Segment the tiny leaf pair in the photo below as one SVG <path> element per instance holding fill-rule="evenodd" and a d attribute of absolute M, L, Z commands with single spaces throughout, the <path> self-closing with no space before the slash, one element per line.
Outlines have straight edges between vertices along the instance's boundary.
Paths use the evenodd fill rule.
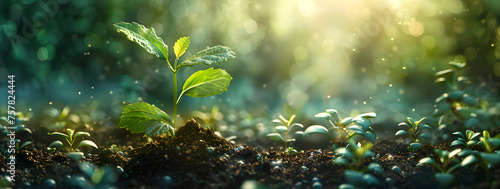
<path fill-rule="evenodd" d="M 293 148 L 287 148 L 288 141 L 289 142 L 294 142 L 296 138 L 291 138 L 293 137 L 288 135 L 290 134 L 300 136 L 302 136 L 304 132 L 296 130 L 295 128 L 303 128 L 303 125 L 299 123 L 293 123 L 294 118 L 295 120 L 295 115 L 292 115 L 289 120 L 288 120 L 281 115 L 280 114 L 279 119 L 272 120 L 279 125 L 274 128 L 279 132 L 275 133 L 272 133 L 265 135 L 269 138 L 274 141 L 277 141 L 284 142 L 284 145 L 285 153 L 292 152 L 294 151 Z"/>
<path fill-rule="evenodd" d="M 79 147 L 89 146 L 98 149 L 97 145 L 92 141 L 90 140 L 83 140 L 84 137 L 90 137 L 90 134 L 86 132 L 76 132 L 75 134 L 75 130 L 71 129 L 67 129 L 67 134 L 61 133 L 62 132 L 57 132 L 47 133 L 50 135 L 56 136 L 60 138 L 61 140 L 54 141 L 54 142 L 49 145 L 49 149 L 51 147 L 56 147 L 54 148 L 60 149 L 66 152 L 78 152 Z"/>
<path fill-rule="evenodd" d="M 422 140 L 427 139 L 425 140 L 430 140 L 430 138 L 427 134 L 423 133 L 422 134 L 423 129 L 430 129 L 432 128 L 427 125 L 423 124 L 419 124 L 425 119 L 425 117 L 416 122 L 412 117 L 407 117 L 407 119 L 410 124 L 409 126 L 406 122 L 402 122 L 397 125 L 400 127 L 404 127 L 404 129 L 397 131 L 395 135 L 396 136 L 408 135 L 411 138 L 412 142 L 408 148 L 406 149 L 411 152 L 416 151 L 423 146 L 421 145 Z"/>

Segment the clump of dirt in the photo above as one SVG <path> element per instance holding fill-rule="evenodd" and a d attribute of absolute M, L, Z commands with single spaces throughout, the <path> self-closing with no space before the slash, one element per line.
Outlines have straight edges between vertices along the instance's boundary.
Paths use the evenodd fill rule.
<path fill-rule="evenodd" d="M 227 163 L 229 156 L 233 154 L 235 146 L 231 143 L 223 138 L 216 135 L 212 129 L 204 129 L 195 121 L 192 119 L 177 129 L 175 138 L 169 138 L 163 141 L 157 141 L 151 142 L 130 152 L 131 159 L 125 169 L 128 178 L 132 179 L 132 183 L 154 183 L 156 187 L 161 187 L 162 180 L 166 175 L 173 179 L 175 187 L 184 188 L 193 188 L 202 186 L 208 183 L 219 183 L 217 175 L 220 175 L 227 170 Z"/>

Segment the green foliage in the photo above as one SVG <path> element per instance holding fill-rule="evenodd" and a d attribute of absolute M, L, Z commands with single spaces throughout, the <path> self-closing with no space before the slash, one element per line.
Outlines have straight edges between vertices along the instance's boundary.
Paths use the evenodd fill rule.
<path fill-rule="evenodd" d="M 366 141 L 362 146 L 358 146 L 355 141 L 349 139 L 349 145 L 346 147 L 339 148 L 335 150 L 335 156 L 332 162 L 338 165 L 342 165 L 348 168 L 344 173 L 345 177 L 349 184 L 344 184 L 343 187 L 353 186 L 358 187 L 364 188 L 375 185 L 379 185 L 380 183 L 371 173 L 383 174 L 384 172 L 382 168 L 379 164 L 372 162 L 366 167 L 362 166 L 362 162 L 366 159 L 374 156 L 374 154 L 371 150 L 373 143 Z"/>
<path fill-rule="evenodd" d="M 23 119 L 17 119 L 17 117 L 14 121 L 14 124 L 10 124 L 10 123 L 7 118 L 8 117 L 0 117 L 0 130 L 3 136 L 7 136 L 13 129 L 15 131 L 17 136 L 16 137 L 15 142 L 16 140 L 16 148 L 17 150 L 21 150 L 26 147 L 32 144 L 33 144 L 33 142 L 28 140 L 21 143 L 21 139 L 25 139 L 26 138 L 31 137 L 32 133 L 31 129 L 27 128 L 24 124 L 25 120 Z M 30 135 L 24 137 L 20 139 L 18 134 L 20 133 L 26 133 L 26 135 Z M 6 139 L 7 143 L 11 139 L 7 137 Z M 22 116 L 22 113 L 15 113 L 17 114 L 21 114 Z M 7 129 L 10 128 L 12 129 Z"/>
<path fill-rule="evenodd" d="M 477 99 L 464 92 L 463 87 L 466 84 L 471 82 L 468 78 L 460 76 L 461 70 L 465 67 L 466 63 L 462 63 L 450 62 L 449 65 L 453 68 L 440 71 L 435 74 L 436 79 L 434 83 L 445 85 L 448 87 L 449 92 L 443 93 L 442 95 L 435 99 L 436 107 L 434 111 L 434 116 L 437 117 L 445 115 L 447 112 L 451 112 L 466 128 L 471 128 L 479 123 L 475 115 L 470 109 L 479 107 L 479 103 Z"/>
<path fill-rule="evenodd" d="M 442 185 L 440 186 L 446 187 L 450 185 L 454 179 L 454 175 L 450 173 L 458 168 L 467 166 L 475 161 L 475 156 L 469 156 L 462 160 L 462 161 L 454 157 L 462 151 L 461 149 L 457 149 L 451 152 L 444 150 L 439 149 L 435 149 L 435 154 L 437 154 L 439 158 L 439 163 L 434 160 L 434 159 L 430 157 L 426 157 L 419 160 L 417 166 L 421 166 L 427 164 L 431 165 L 438 169 L 441 172 L 435 174 L 435 179 Z"/>
<path fill-rule="evenodd" d="M 407 148 L 409 152 L 416 151 L 422 146 L 422 140 L 430 140 L 430 138 L 427 134 L 423 133 L 422 134 L 423 129 L 430 129 L 432 128 L 427 125 L 423 124 L 419 124 L 425 119 L 425 117 L 416 122 L 412 117 L 407 117 L 407 119 L 410 124 L 409 126 L 406 122 L 402 122 L 397 125 L 405 128 L 396 132 L 395 136 L 407 135 L 411 138 L 412 142 L 408 148 Z"/>
<path fill-rule="evenodd" d="M 92 147 L 98 149 L 97 145 L 92 141 L 90 140 L 84 140 L 84 137 L 90 137 L 90 134 L 87 132 L 76 132 L 75 134 L 75 130 L 71 129 L 66 129 L 67 133 L 67 134 L 62 133 L 60 132 L 56 132 L 48 133 L 48 135 L 51 135 L 56 136 L 60 138 L 60 140 L 55 141 L 49 145 L 49 151 L 51 147 L 67 152 L 78 152 L 80 147 L 84 147 L 87 146 Z"/>
<path fill-rule="evenodd" d="M 498 150 L 500 147 L 500 138 L 491 138 L 488 131 L 483 131 L 483 135 L 478 143 L 483 146 L 484 152 L 481 152 L 469 149 L 462 150 L 459 154 L 461 156 L 465 156 L 469 157 L 471 156 L 475 157 L 469 161 L 478 162 L 480 166 L 484 169 L 487 181 L 490 182 L 490 171 L 489 167 L 492 167 L 496 165 L 500 164 L 500 150 Z M 474 133 L 473 136 L 480 133 Z M 471 137 L 474 138 L 476 137 Z"/>
<path fill-rule="evenodd" d="M 450 146 L 459 146 L 457 145 L 465 146 L 465 148 L 469 148 L 473 145 L 477 144 L 480 141 L 474 139 L 478 137 L 481 133 L 478 132 L 476 133 L 470 130 L 468 130 L 465 132 L 465 136 L 463 133 L 459 132 L 458 131 L 453 133 L 454 134 L 459 136 L 458 139 L 453 141 Z"/>
<path fill-rule="evenodd" d="M 156 107 L 147 103 L 135 103 L 124 106 L 126 107 L 123 110 L 119 125 L 117 126 L 120 128 L 124 128 L 128 130 L 133 134 L 138 133 L 145 133 L 146 136 L 153 136 L 158 135 L 163 133 L 167 133 L 174 136 L 174 131 L 173 124 L 168 114 Z"/>
<path fill-rule="evenodd" d="M 310 126 L 304 131 L 304 135 L 307 136 L 310 134 L 323 134 L 329 137 L 333 144 L 334 149 L 338 147 L 344 146 L 349 140 L 356 136 L 362 136 L 368 139 L 368 140 L 374 144 L 376 136 L 374 131 L 371 126 L 371 119 L 376 117 L 376 113 L 372 112 L 368 113 L 364 113 L 353 117 L 340 118 L 336 109 L 327 109 L 327 111 L 316 114 L 315 117 L 327 119 L 330 124 L 330 127 L 326 127 L 321 125 L 314 125 Z M 330 130 L 335 130 L 335 135 L 330 135 Z"/>
<path fill-rule="evenodd" d="M 149 112 L 153 114 L 143 114 L 147 117 L 140 117 L 140 114 L 131 113 L 131 109 L 138 109 L 133 106 L 140 106 L 134 105 L 124 109 L 122 117 L 128 119 L 124 123 L 119 125 L 120 128 L 127 128 L 133 133 L 137 133 L 146 132 L 146 136 L 153 136 L 168 132 L 171 136 L 175 136 L 174 131 L 176 123 L 177 111 L 177 107 L 184 95 L 195 97 L 204 97 L 216 95 L 226 91 L 232 78 L 225 70 L 211 68 L 199 71 L 193 74 L 187 79 L 179 96 L 177 98 L 177 79 L 176 74 L 182 67 L 191 66 L 202 64 L 210 66 L 219 64 L 235 58 L 235 54 L 229 47 L 219 46 L 210 47 L 197 53 L 183 62 L 178 64 L 179 59 L 188 49 L 190 42 L 190 37 L 182 37 L 177 40 L 174 45 L 174 52 L 176 57 L 175 61 L 172 65 L 168 58 L 168 46 L 156 34 L 153 28 L 148 28 L 135 22 L 131 23 L 122 22 L 114 24 L 118 32 L 124 33 L 130 40 L 138 44 L 150 53 L 167 62 L 169 69 L 173 75 L 174 94 L 173 105 L 173 121 L 151 118 L 151 115 L 157 115 L 158 111 Z M 170 117 L 165 113 L 161 112 L 161 117 Z M 143 108 L 148 105 L 140 104 Z M 127 123 L 133 123 L 132 127 Z M 132 117 L 128 114 L 134 114 Z M 146 108 L 151 110 L 151 107 Z"/>
<path fill-rule="evenodd" d="M 286 149 L 285 153 L 292 151 L 293 153 L 293 148 L 289 149 L 287 147 L 287 143 L 290 142 L 294 142 L 296 139 L 288 135 L 297 135 L 302 136 L 304 132 L 293 129 L 297 127 L 303 128 L 303 125 L 299 123 L 293 123 L 294 118 L 295 120 L 295 115 L 292 115 L 289 120 L 285 119 L 281 114 L 278 119 L 273 120 L 273 122 L 278 124 L 279 125 L 274 128 L 279 132 L 275 133 L 272 133 L 265 135 L 269 138 L 274 141 L 279 141 L 284 143 L 284 149 Z"/>

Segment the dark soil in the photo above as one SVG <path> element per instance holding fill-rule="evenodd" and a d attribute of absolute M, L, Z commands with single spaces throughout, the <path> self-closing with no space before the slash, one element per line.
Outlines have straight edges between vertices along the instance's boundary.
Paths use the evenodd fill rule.
<path fill-rule="evenodd" d="M 343 173 L 345 168 L 341 166 L 332 164 L 333 150 L 307 150 L 294 155 L 286 155 L 273 150 L 264 150 L 252 147 L 238 147 L 223 138 L 216 135 L 213 130 L 202 128 L 195 120 L 190 120 L 176 131 L 176 138 L 160 138 L 152 142 L 147 143 L 137 148 L 118 152 L 102 147 L 91 155 L 86 155 L 82 161 L 90 162 L 99 166 L 109 165 L 122 170 L 115 184 L 120 188 L 237 188 L 248 181 L 253 179 L 260 187 L 285 188 L 313 188 L 313 180 L 318 180 L 324 188 L 335 188 L 346 182 Z M 382 175 L 375 175 L 382 184 L 381 188 L 435 188 L 439 186 L 433 176 L 434 170 L 430 167 L 416 167 L 418 161 L 424 157 L 438 157 L 434 153 L 434 148 L 438 148 L 450 150 L 445 144 L 437 146 L 425 145 L 415 153 L 411 153 L 406 150 L 407 145 L 386 140 L 379 140 L 372 149 L 376 156 L 363 162 L 364 166 L 374 161 L 379 163 L 386 172 Z M 77 163 L 73 161 L 64 153 L 33 149 L 17 152 L 16 177 L 13 188 L 42 188 L 46 179 L 51 178 L 55 180 L 58 188 L 75 188 L 75 184 L 69 184 L 71 175 L 82 174 Z M 498 185 L 493 186 L 485 180 L 485 174 L 483 169 L 474 163 L 466 169 L 462 168 L 451 172 L 457 176 L 453 187 L 462 188 L 498 188 Z M 492 180 L 500 180 L 500 170 L 497 166 L 493 171 Z M 6 164 L 0 164 L 1 172 L 6 172 L 7 168 Z M 5 157 L 0 155 L 0 161 L 5 162 Z"/>

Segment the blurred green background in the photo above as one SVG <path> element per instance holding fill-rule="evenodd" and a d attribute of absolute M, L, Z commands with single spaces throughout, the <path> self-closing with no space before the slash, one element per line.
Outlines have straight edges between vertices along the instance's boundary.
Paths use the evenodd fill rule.
<path fill-rule="evenodd" d="M 361 112 L 374 111 L 378 113 L 377 122 L 381 124 L 404 121 L 407 116 L 420 117 L 432 115 L 434 99 L 444 92 L 446 88 L 433 85 L 434 73 L 445 68 L 450 61 L 467 62 L 464 74 L 473 80 L 467 91 L 476 97 L 490 101 L 497 101 L 500 84 L 500 28 L 497 21 L 500 17 L 500 3 L 495 0 L 414 0 L 410 1 L 394 0 L 373 1 L 369 0 L 346 1 L 336 0 L 205 0 L 146 0 L 142 1 L 104 0 L 75 1 L 69 0 L 5 0 L 0 2 L 0 99 L 3 99 L 1 113 L 6 116 L 7 88 L 7 75 L 16 74 L 16 111 L 35 113 L 46 107 L 82 109 L 96 103 L 99 117 L 110 120 L 109 124 L 116 125 L 124 104 L 142 101 L 154 104 L 170 114 L 172 103 L 171 75 L 165 63 L 115 31 L 111 24 L 122 21 L 137 22 L 154 29 L 171 49 L 177 38 L 190 35 L 192 41 L 185 58 L 207 46 L 224 45 L 236 52 L 238 58 L 220 65 L 234 77 L 227 92 L 214 97 L 200 98 L 183 98 L 178 113 L 186 120 L 194 110 L 210 111 L 215 104 L 224 112 L 236 111 L 241 116 L 275 118 L 280 114 L 288 115 L 297 114 L 297 119 L 307 125 L 315 120 L 313 115 L 327 108 L 335 108 L 344 116 Z M 200 66 L 181 70 L 180 80 L 184 81 L 192 72 L 204 68 Z"/>

